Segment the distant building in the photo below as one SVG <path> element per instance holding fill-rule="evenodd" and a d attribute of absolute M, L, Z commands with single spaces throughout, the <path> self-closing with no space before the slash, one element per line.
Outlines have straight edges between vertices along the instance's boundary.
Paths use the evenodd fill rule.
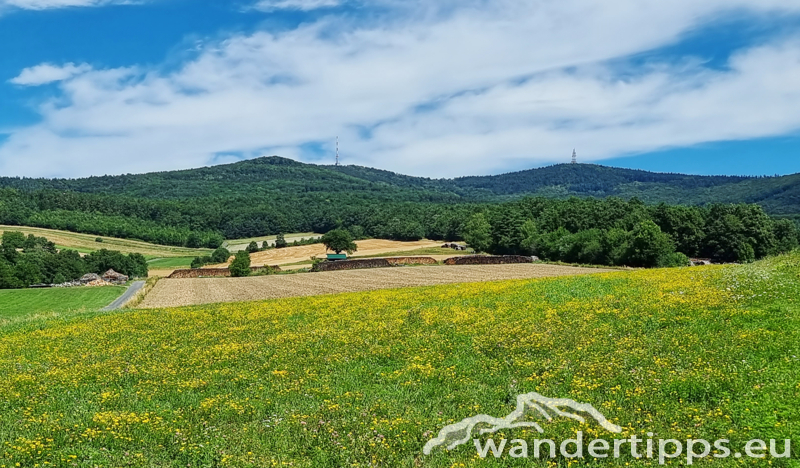
<path fill-rule="evenodd" d="M 102 279 L 108 282 L 115 284 L 124 284 L 129 280 L 128 276 L 121 274 L 111 269 L 103 274 Z"/>

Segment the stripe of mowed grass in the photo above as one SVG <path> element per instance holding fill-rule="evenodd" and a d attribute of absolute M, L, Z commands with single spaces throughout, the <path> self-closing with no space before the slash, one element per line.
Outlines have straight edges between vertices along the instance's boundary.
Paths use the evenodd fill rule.
<path fill-rule="evenodd" d="M 4 231 L 19 231 L 26 235 L 32 234 L 37 236 L 46 238 L 62 248 L 79 250 L 79 252 L 86 253 L 102 249 L 116 250 L 126 253 L 140 253 L 147 256 L 178 257 L 209 255 L 211 249 L 196 249 L 185 247 L 169 246 L 149 243 L 143 241 L 77 233 L 67 231 L 21 226 L 0 225 L 0 233 Z M 97 242 L 98 238 L 103 242 Z"/>
<path fill-rule="evenodd" d="M 88 310 L 99 309 L 106 306 L 118 297 L 126 289 L 123 287 L 107 286 L 109 287 L 57 288 L 35 289 L 0 290 L 0 318 L 10 318 L 39 313 L 56 312 L 64 312 L 74 310 Z"/>
<path fill-rule="evenodd" d="M 54 327 L 58 327 L 75 320 L 82 320 L 101 314 L 100 309 L 110 304 L 125 291 L 125 287 L 107 286 L 109 287 L 61 288 L 12 290 L 0 290 L 0 335 L 16 333 L 25 333 Z"/>

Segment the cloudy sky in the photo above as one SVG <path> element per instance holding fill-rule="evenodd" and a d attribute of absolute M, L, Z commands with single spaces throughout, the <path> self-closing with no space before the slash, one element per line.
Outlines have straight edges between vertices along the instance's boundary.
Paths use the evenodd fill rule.
<path fill-rule="evenodd" d="M 581 161 L 653 170 L 707 174 L 783 174 L 800 172 L 800 0 L 15 0 L 0 1 L 0 175 L 73 177 L 187 168 L 276 154 L 307 162 L 332 163 L 336 136 L 340 136 L 343 162 L 432 177 L 491 174 L 568 161 L 575 147 Z"/>

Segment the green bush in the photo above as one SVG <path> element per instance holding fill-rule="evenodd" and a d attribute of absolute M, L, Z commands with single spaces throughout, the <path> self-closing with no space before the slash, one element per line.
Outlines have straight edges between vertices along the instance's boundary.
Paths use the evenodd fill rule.
<path fill-rule="evenodd" d="M 224 238 L 222 235 L 214 233 L 207 236 L 204 243 L 207 248 L 215 249 L 219 247 L 223 244 Z"/>
<path fill-rule="evenodd" d="M 663 267 L 682 267 L 689 266 L 690 262 L 688 257 L 684 254 L 679 252 L 674 252 L 664 257 L 662 263 L 658 266 Z"/>
<path fill-rule="evenodd" d="M 283 233 L 279 233 L 276 237 L 275 244 L 275 248 L 278 249 L 285 248 L 289 245 L 288 244 Z"/>
<path fill-rule="evenodd" d="M 227 263 L 231 255 L 230 251 L 223 247 L 218 247 L 212 254 L 210 258 L 212 261 L 208 263 Z"/>
<path fill-rule="evenodd" d="M 250 264 L 251 266 L 251 261 L 249 252 L 245 251 L 240 251 L 236 253 L 236 254 L 234 259 L 229 267 L 232 277 L 245 277 L 251 275 Z"/>
<path fill-rule="evenodd" d="M 190 267 L 193 269 L 200 268 L 208 264 L 215 263 L 223 263 L 221 262 L 215 262 L 211 256 L 204 256 L 200 257 L 196 257 L 192 262 Z"/>
<path fill-rule="evenodd" d="M 663 233 L 659 227 L 652 221 L 648 220 L 640 223 L 634 228 L 626 256 L 626 261 L 629 266 L 640 267 L 655 267 L 662 266 L 668 262 L 669 256 L 675 253 L 675 246 L 669 235 Z"/>

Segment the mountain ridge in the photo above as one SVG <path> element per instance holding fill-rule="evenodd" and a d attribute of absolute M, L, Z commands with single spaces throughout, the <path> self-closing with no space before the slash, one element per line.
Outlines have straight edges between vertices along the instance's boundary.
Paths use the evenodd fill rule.
<path fill-rule="evenodd" d="M 645 202 L 701 205 L 711 203 L 758 203 L 769 213 L 777 215 L 800 215 L 800 174 L 781 176 L 713 176 L 655 172 L 590 164 L 560 164 L 488 176 L 467 176 L 449 179 L 437 179 L 405 175 L 386 170 L 354 165 L 342 166 L 309 164 L 277 156 L 268 156 L 226 164 L 173 171 L 66 179 L 0 177 L 0 187 L 29 191 L 42 190 L 57 190 L 99 194 L 112 194 L 154 199 L 173 199 L 224 196 L 242 197 L 275 196 L 284 193 L 328 193 L 385 197 L 397 200 L 438 202 L 488 202 L 509 200 L 529 196 L 541 196 L 549 198 L 618 196 L 624 198 L 638 197 Z"/>

